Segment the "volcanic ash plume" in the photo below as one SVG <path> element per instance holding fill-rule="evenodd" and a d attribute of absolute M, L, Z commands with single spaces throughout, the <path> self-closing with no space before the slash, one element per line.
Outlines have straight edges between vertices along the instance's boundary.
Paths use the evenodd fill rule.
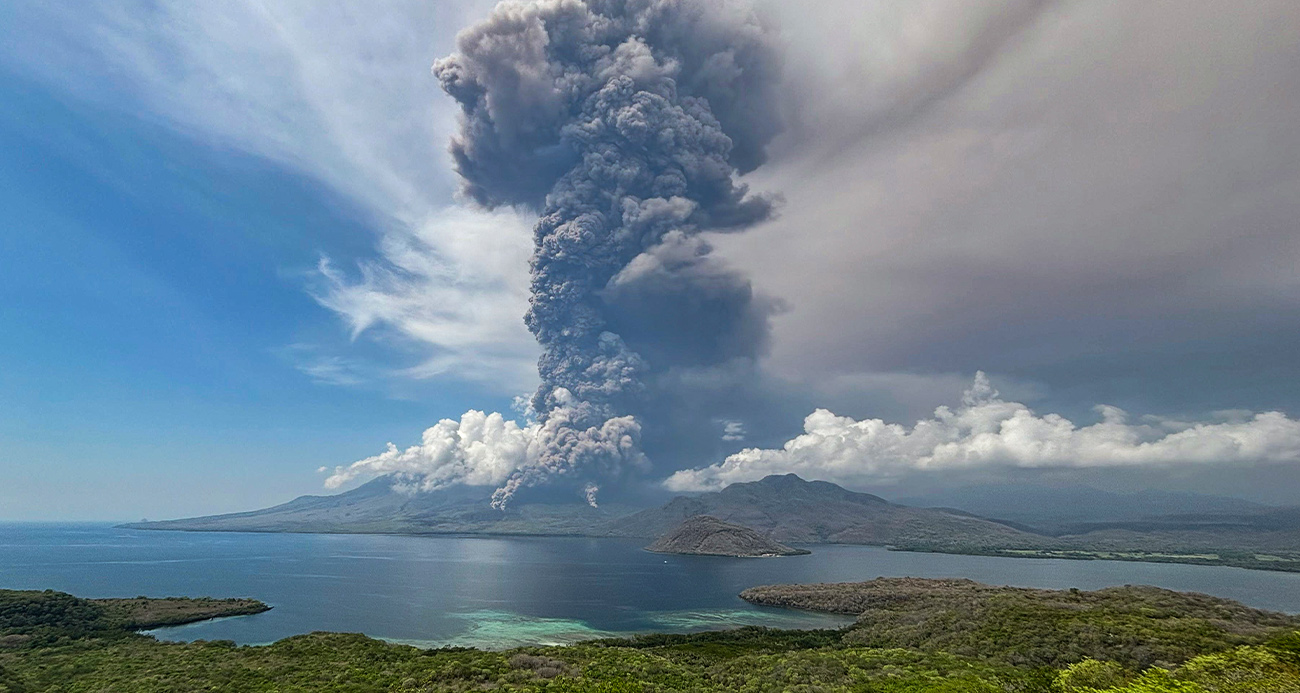
<path fill-rule="evenodd" d="M 548 0 L 530 4 L 502 3 L 486 21 L 461 33 L 457 53 L 434 64 L 433 71 L 443 88 L 462 108 L 461 128 L 450 147 L 467 196 L 485 207 L 512 205 L 537 211 L 530 308 L 524 320 L 544 351 L 539 361 L 540 386 L 531 400 L 535 421 L 506 436 L 515 467 L 494 494 L 494 505 L 503 506 L 517 489 L 560 475 L 611 476 L 647 463 L 639 448 L 641 424 L 637 414 L 651 375 L 676 364 L 704 365 L 743 355 L 762 339 L 768 308 L 753 296 L 748 281 L 713 259 L 701 232 L 739 230 L 769 217 L 770 201 L 751 194 L 735 177 L 762 164 L 765 146 L 778 129 L 773 96 L 778 61 L 768 33 L 748 8 L 714 0 Z M 405 472 L 437 487 L 485 478 L 465 460 L 504 458 L 456 448 L 457 442 L 443 437 L 433 455 L 394 450 L 340 471 L 333 478 L 393 468 L 373 461 L 406 456 Z M 586 496 L 594 505 L 595 485 L 587 485 Z"/>

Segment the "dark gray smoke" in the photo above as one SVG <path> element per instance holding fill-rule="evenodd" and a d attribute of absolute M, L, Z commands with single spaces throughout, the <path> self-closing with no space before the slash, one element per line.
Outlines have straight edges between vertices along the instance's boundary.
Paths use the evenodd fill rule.
<path fill-rule="evenodd" d="M 756 297 L 748 281 L 713 258 L 701 232 L 739 230 L 770 217 L 772 204 L 735 179 L 763 163 L 765 146 L 780 128 L 773 102 L 779 60 L 769 33 L 748 7 L 712 0 L 548 0 L 532 3 L 502 3 L 486 21 L 461 33 L 457 53 L 434 64 L 434 74 L 463 110 L 461 129 L 450 147 L 467 196 L 485 206 L 514 205 L 537 210 L 528 326 L 544 350 L 538 364 L 542 383 L 530 402 L 540 425 L 534 463 L 513 475 L 494 497 L 500 505 L 517 489 L 557 474 L 600 472 L 609 476 L 645 462 L 640 451 L 641 419 L 655 375 L 679 366 L 699 367 L 754 356 L 765 345 L 770 304 Z"/>

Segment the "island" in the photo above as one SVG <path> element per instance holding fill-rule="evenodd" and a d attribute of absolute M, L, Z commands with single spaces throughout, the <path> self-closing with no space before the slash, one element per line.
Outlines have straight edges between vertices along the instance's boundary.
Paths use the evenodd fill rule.
<path fill-rule="evenodd" d="M 687 519 L 648 546 L 646 550 L 659 553 L 737 557 L 764 557 L 804 555 L 812 552 L 803 549 L 793 548 L 775 541 L 746 526 L 724 521 L 708 515 L 697 515 Z"/>

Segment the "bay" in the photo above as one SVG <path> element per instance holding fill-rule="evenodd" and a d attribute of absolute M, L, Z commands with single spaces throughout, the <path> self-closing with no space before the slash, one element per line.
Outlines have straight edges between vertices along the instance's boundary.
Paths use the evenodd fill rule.
<path fill-rule="evenodd" d="M 742 589 L 760 584 L 855 581 L 882 576 L 964 577 L 996 585 L 1091 589 L 1124 584 L 1147 584 L 1226 597 L 1260 608 L 1300 614 L 1300 574 L 1175 564 L 1011 558 L 896 552 L 877 547 L 814 544 L 808 556 L 754 559 L 659 555 L 643 551 L 641 540 L 556 537 L 408 536 L 165 532 L 121 529 L 103 524 L 11 524 L 0 524 L 0 589 L 57 589 L 85 597 L 173 596 L 254 597 L 273 605 L 271 612 L 152 631 L 163 640 L 231 640 L 243 644 L 261 644 L 316 630 L 351 632 L 427 647 L 453 645 L 498 648 L 527 644 L 558 644 L 596 637 L 644 632 L 683 632 L 751 625 L 791 628 L 835 627 L 848 622 L 842 617 L 752 606 L 737 597 Z"/>

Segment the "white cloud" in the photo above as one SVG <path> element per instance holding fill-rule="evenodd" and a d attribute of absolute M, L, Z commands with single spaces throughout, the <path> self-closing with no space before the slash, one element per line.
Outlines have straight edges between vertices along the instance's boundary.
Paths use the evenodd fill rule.
<path fill-rule="evenodd" d="M 496 413 L 469 410 L 458 419 L 444 419 L 424 431 L 420 443 L 401 450 L 390 442 L 383 453 L 334 469 L 324 484 L 329 488 L 338 488 L 359 478 L 394 473 L 402 483 L 397 487 L 409 491 L 433 491 L 457 485 L 497 487 L 492 505 L 504 506 L 520 488 L 572 475 L 616 476 L 631 469 L 645 470 L 648 464 L 637 445 L 641 427 L 631 416 L 615 417 L 588 429 L 576 429 L 573 422 L 581 417 L 581 403 L 572 401 L 567 391 L 559 387 L 554 394 L 564 404 L 550 411 L 545 422 L 530 421 L 523 426 Z M 583 490 L 588 502 L 594 505 L 598 487 L 589 481 Z"/>
<path fill-rule="evenodd" d="M 527 258 L 531 250 L 530 222 L 509 212 L 489 213 L 459 207 L 454 197 L 456 179 L 446 147 L 455 125 L 456 106 L 443 96 L 429 69 L 434 60 L 452 51 L 456 32 L 491 8 L 491 0 L 450 3 L 398 0 L 382 6 L 332 0 L 234 0 L 216 3 L 156 3 L 130 0 L 109 4 L 18 3 L 7 10 L 23 32 L 8 32 L 0 48 L 0 63 L 84 99 L 168 125 L 209 143 L 249 152 L 303 172 L 369 208 L 383 228 L 376 257 L 361 264 L 358 279 L 332 263 L 323 263 L 316 298 L 339 315 L 355 335 L 376 328 L 390 328 L 424 352 L 418 367 L 396 370 L 377 363 L 344 368 L 358 359 L 288 346 L 284 353 L 305 359 L 297 366 L 318 382 L 353 386 L 372 379 L 450 377 L 480 381 L 508 395 L 533 387 L 536 349 L 521 320 L 527 306 Z"/>
<path fill-rule="evenodd" d="M 297 361 L 296 367 L 315 381 L 322 384 L 344 386 L 353 386 L 363 384 L 366 380 L 358 374 L 350 362 L 340 356 L 330 355 L 321 357 L 311 357 Z"/>
<path fill-rule="evenodd" d="M 522 322 L 528 299 L 529 220 L 507 209 L 491 212 L 452 207 L 431 217 L 412 233 L 404 230 L 386 235 L 380 246 L 381 258 L 361 263 L 354 279 L 323 257 L 318 269 L 325 282 L 313 293 L 319 302 L 344 318 L 354 338 L 369 330 L 387 329 L 418 345 L 426 355 L 419 364 L 400 373 L 408 378 L 430 378 L 448 376 L 495 385 L 507 393 L 535 388 L 537 345 Z"/>
<path fill-rule="evenodd" d="M 728 420 L 724 422 L 721 440 L 726 441 L 739 441 L 745 439 L 746 430 L 743 422 L 736 420 Z"/>
<path fill-rule="evenodd" d="M 156 3 L 127 0 L 109 4 L 15 3 L 12 23 L 27 30 L 7 34 L 0 56 L 17 69 L 88 100 L 169 123 L 192 134 L 298 167 L 406 222 L 415 223 L 432 206 L 445 205 L 455 182 L 444 146 L 454 126 L 454 107 L 444 100 L 429 70 L 433 60 L 452 50 L 456 31 L 492 5 L 488 0 L 448 3 L 395 0 L 378 12 L 374 6 L 337 0 L 233 0 L 217 3 Z"/>
<path fill-rule="evenodd" d="M 337 488 L 359 477 L 383 474 L 398 474 L 413 479 L 410 486 L 419 490 L 434 490 L 458 484 L 477 486 L 500 486 L 518 470 L 525 468 L 536 455 L 534 447 L 537 436 L 536 424 L 522 426 L 500 414 L 469 410 L 459 420 L 445 419 L 424 431 L 420 444 L 402 450 L 390 442 L 385 452 L 356 462 L 346 467 L 336 467 L 324 484 L 329 488 Z"/>
<path fill-rule="evenodd" d="M 919 421 L 910 428 L 878 419 L 854 420 L 820 408 L 805 418 L 804 433 L 788 441 L 781 449 L 745 449 L 710 467 L 676 472 L 663 483 L 672 491 L 716 490 L 732 483 L 759 479 L 770 474 L 796 473 L 807 478 L 858 486 L 890 481 L 914 473 L 932 473 L 992 467 L 1047 468 L 1114 467 L 1144 467 L 1270 463 L 1300 463 L 1300 422 L 1279 412 L 1250 413 L 1228 412 L 1223 419 L 1192 422 L 1145 416 L 1142 423 L 1131 423 L 1123 410 L 1103 404 L 1095 408 L 1102 421 L 1083 427 L 1057 414 L 1039 415 L 1021 403 L 1004 401 L 981 372 L 957 408 L 939 407 L 932 418 Z"/>

